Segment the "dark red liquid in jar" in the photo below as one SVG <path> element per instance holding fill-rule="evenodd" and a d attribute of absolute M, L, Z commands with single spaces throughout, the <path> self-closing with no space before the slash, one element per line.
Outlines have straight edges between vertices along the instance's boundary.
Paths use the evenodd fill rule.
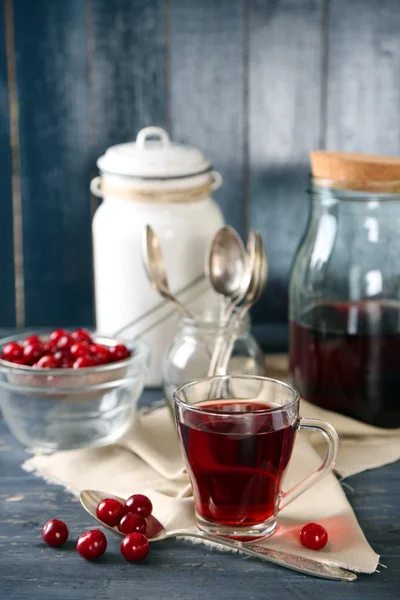
<path fill-rule="evenodd" d="M 292 322 L 290 326 L 290 367 L 293 383 L 307 400 L 321 407 L 344 414 L 373 425 L 389 428 L 400 427 L 400 304 L 374 301 L 365 301 L 357 303 L 320 304 L 301 316 L 301 324 Z"/>
<path fill-rule="evenodd" d="M 193 485 L 195 505 L 197 513 L 206 520 L 226 526 L 249 527 L 262 523 L 276 514 L 282 478 L 287 468 L 294 444 L 296 427 L 296 416 L 283 410 L 263 412 L 270 407 L 266 403 L 246 400 L 216 400 L 204 402 L 197 406 L 219 412 L 230 413 L 223 415 L 215 415 L 205 412 L 186 412 L 185 423 L 178 422 L 179 433 L 185 451 L 188 471 Z"/>

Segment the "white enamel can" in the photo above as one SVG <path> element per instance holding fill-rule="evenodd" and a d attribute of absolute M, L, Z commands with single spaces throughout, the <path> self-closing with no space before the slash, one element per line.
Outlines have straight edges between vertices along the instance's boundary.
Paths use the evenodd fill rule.
<path fill-rule="evenodd" d="M 156 127 L 147 127 L 139 132 L 135 142 L 111 146 L 97 162 L 100 173 L 91 183 L 91 192 L 104 199 L 93 217 L 93 238 L 96 320 L 97 331 L 109 336 L 134 320 L 138 322 L 123 334 L 131 339 L 144 329 L 149 329 L 142 338 L 150 344 L 152 351 L 151 364 L 147 386 L 161 386 L 161 361 L 165 348 L 173 338 L 176 330 L 177 317 L 170 305 L 163 303 L 148 281 L 142 261 L 142 237 L 145 226 L 150 225 L 159 237 L 165 259 L 171 290 L 186 302 L 194 298 L 212 299 L 213 294 L 206 280 L 201 277 L 204 272 L 204 258 L 211 239 L 223 223 L 222 213 L 212 197 L 212 191 L 221 185 L 221 176 L 213 170 L 209 160 L 196 148 L 171 142 L 166 130 Z"/>

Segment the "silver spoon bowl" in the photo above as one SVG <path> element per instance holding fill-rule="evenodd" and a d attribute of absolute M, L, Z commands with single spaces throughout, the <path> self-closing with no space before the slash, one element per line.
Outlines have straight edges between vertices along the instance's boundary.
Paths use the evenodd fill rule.
<path fill-rule="evenodd" d="M 241 542 L 203 533 L 199 531 L 194 531 L 181 529 L 167 530 L 153 515 L 147 518 L 148 527 L 146 536 L 151 544 L 169 538 L 185 537 L 201 539 L 231 549 L 236 550 L 254 557 L 297 571 L 322 578 L 344 581 L 355 581 L 357 578 L 356 574 L 334 566 L 325 564 L 316 560 L 300 557 L 284 552 L 268 549 L 254 542 Z M 113 498 L 124 504 L 125 499 L 114 495 L 99 491 L 91 490 L 85 490 L 80 493 L 80 501 L 84 509 L 105 528 L 121 537 L 125 537 L 118 529 L 107 525 L 97 518 L 96 509 L 99 502 L 106 498 Z"/>
<path fill-rule="evenodd" d="M 155 233 L 151 226 L 147 225 L 143 234 L 142 247 L 142 253 L 144 266 L 149 280 L 154 289 L 167 301 L 173 304 L 182 315 L 189 318 L 193 318 L 191 313 L 171 292 L 169 287 L 164 259 L 159 239 Z"/>

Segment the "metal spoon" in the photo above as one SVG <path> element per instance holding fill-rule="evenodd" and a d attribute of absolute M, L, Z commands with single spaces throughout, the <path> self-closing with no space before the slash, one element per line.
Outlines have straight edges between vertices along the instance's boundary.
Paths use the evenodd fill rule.
<path fill-rule="evenodd" d="M 268 271 L 268 266 L 263 241 L 260 233 L 254 231 L 255 245 L 254 267 L 252 271 L 250 283 L 242 304 L 236 313 L 233 314 L 227 326 L 228 333 L 226 343 L 223 348 L 223 356 L 220 355 L 215 368 L 215 373 L 219 375 L 226 374 L 226 371 L 235 341 L 235 332 L 237 325 L 241 322 L 248 311 L 259 299 L 266 283 Z"/>
<path fill-rule="evenodd" d="M 196 538 L 215 543 L 228 548 L 237 550 L 241 552 L 284 567 L 321 578 L 345 581 L 353 581 L 357 580 L 357 575 L 341 568 L 325 564 L 316 560 L 296 556 L 285 552 L 272 550 L 259 545 L 255 542 L 249 542 L 245 543 L 203 533 L 199 531 L 179 530 L 167 530 L 154 516 L 147 518 L 148 526 L 146 537 L 152 543 L 169 538 L 180 537 L 187 537 Z M 80 493 L 80 502 L 86 511 L 105 528 L 117 535 L 124 537 L 117 529 L 109 526 L 99 520 L 96 515 L 96 508 L 99 502 L 106 498 L 113 498 L 123 503 L 126 501 L 118 496 L 99 491 L 85 490 Z"/>
<path fill-rule="evenodd" d="M 211 244 L 208 259 L 206 261 L 205 270 L 215 291 L 221 296 L 221 301 L 219 319 L 219 324 L 224 326 L 244 291 L 244 287 L 249 283 L 250 277 L 246 269 L 247 263 L 247 255 L 241 238 L 234 228 L 226 225 L 217 232 Z M 224 336 L 218 335 L 210 362 L 208 374 L 213 374 L 220 354 Z"/>
<path fill-rule="evenodd" d="M 149 280 L 154 289 L 166 300 L 174 305 L 182 315 L 189 318 L 193 318 L 191 312 L 170 292 L 167 276 L 165 264 L 158 236 L 156 235 L 151 226 L 147 225 L 143 234 L 142 249 L 143 260 L 146 272 Z"/>

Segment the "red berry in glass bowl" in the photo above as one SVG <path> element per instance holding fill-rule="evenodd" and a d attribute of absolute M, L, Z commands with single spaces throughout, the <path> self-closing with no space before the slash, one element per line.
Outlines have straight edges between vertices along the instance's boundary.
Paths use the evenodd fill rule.
<path fill-rule="evenodd" d="M 57 347 L 59 350 L 70 349 L 73 344 L 74 344 L 74 340 L 71 335 L 67 332 L 57 340 Z"/>
<path fill-rule="evenodd" d="M 147 496 L 140 494 L 134 494 L 127 499 L 124 505 L 123 509 L 125 514 L 131 513 L 140 515 L 145 518 L 151 515 L 153 509 L 152 504 L 150 500 Z"/>
<path fill-rule="evenodd" d="M 110 347 L 109 350 L 110 361 L 115 362 L 127 359 L 131 354 L 129 350 L 125 345 L 121 344 L 118 344 Z"/>
<path fill-rule="evenodd" d="M 85 342 L 89 344 L 93 343 L 92 342 L 92 338 L 90 334 L 86 329 L 80 328 L 75 330 L 74 330 L 71 335 L 74 340 L 78 342 Z"/>
<path fill-rule="evenodd" d="M 90 345 L 85 342 L 76 342 L 69 348 L 70 354 L 73 358 L 77 358 L 82 356 L 86 356 L 90 355 Z"/>
<path fill-rule="evenodd" d="M 33 365 L 35 363 L 43 356 L 43 346 L 36 344 L 29 344 L 24 347 L 23 352 L 23 358 L 26 360 L 27 364 Z"/>
<path fill-rule="evenodd" d="M 100 364 L 105 364 L 109 362 L 110 360 L 110 353 L 108 348 L 107 347 L 100 344 L 93 344 L 90 346 L 90 350 L 91 354 L 95 356 L 98 360 Z"/>
<path fill-rule="evenodd" d="M 1 358 L 4 360 L 12 362 L 23 357 L 23 348 L 16 342 L 8 342 L 4 347 L 2 351 Z"/>
<path fill-rule="evenodd" d="M 78 369 L 92 367 L 96 366 L 99 364 L 95 357 L 87 356 L 79 356 L 73 363 L 73 367 L 74 369 Z"/>
<path fill-rule="evenodd" d="M 112 527 L 117 526 L 120 522 L 121 518 L 123 515 L 123 507 L 122 503 L 117 500 L 111 498 L 108 498 L 101 500 L 96 509 L 97 518 L 106 524 Z"/>
<path fill-rule="evenodd" d="M 55 369 L 60 367 L 60 362 L 56 359 L 54 355 L 43 355 L 34 365 L 34 367 L 38 368 L 47 369 Z"/>
<path fill-rule="evenodd" d="M 127 513 L 120 521 L 118 527 L 119 531 L 124 534 L 135 533 L 133 532 L 140 533 L 146 536 L 147 528 L 147 522 L 145 518 L 137 514 Z"/>
<path fill-rule="evenodd" d="M 56 519 L 51 519 L 43 526 L 42 531 L 42 537 L 45 543 L 53 547 L 57 547 L 63 544 L 67 541 L 69 535 L 69 531 L 67 525 L 63 521 Z"/>
<path fill-rule="evenodd" d="M 324 527 L 316 523 L 309 523 L 301 529 L 300 536 L 300 540 L 302 545 L 307 548 L 313 550 L 319 550 L 323 548 L 327 544 L 328 540 L 328 533 Z"/>
<path fill-rule="evenodd" d="M 107 547 L 107 540 L 105 534 L 99 530 L 95 529 L 94 530 L 90 530 L 80 535 L 77 540 L 76 545 L 77 550 L 80 555 L 84 558 L 88 560 L 93 560 L 101 556 L 105 551 Z"/>
<path fill-rule="evenodd" d="M 67 331 L 63 329 L 56 329 L 50 334 L 49 338 L 50 342 L 54 345 L 57 345 L 59 339 L 67 335 L 69 335 Z"/>
<path fill-rule="evenodd" d="M 75 360 L 73 359 L 64 359 L 61 364 L 61 368 L 65 369 L 68 368 L 74 368 Z"/>
<path fill-rule="evenodd" d="M 24 340 L 23 345 L 24 347 L 31 344 L 42 345 L 43 345 L 41 340 L 38 335 L 30 335 Z"/>
<path fill-rule="evenodd" d="M 149 544 L 147 538 L 143 534 L 139 533 L 130 533 L 122 540 L 120 548 L 121 553 L 127 561 L 131 561 L 142 560 L 148 555 L 149 551 Z"/>

